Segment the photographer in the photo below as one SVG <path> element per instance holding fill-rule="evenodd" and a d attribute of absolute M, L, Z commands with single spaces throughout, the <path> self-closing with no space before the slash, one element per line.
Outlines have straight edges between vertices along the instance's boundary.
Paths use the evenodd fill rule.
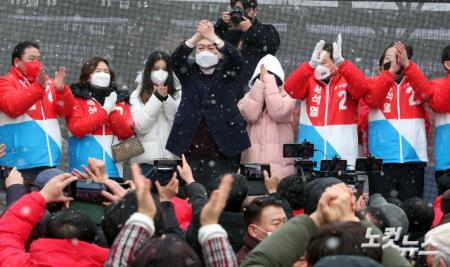
<path fill-rule="evenodd" d="M 223 12 L 221 18 L 215 23 L 214 28 L 216 34 L 223 39 L 229 42 L 242 52 L 245 62 L 241 75 L 242 88 L 246 88 L 249 81 L 257 64 L 261 58 L 268 54 L 275 55 L 280 45 L 280 40 L 278 32 L 272 24 L 263 24 L 256 19 L 258 12 L 256 0 L 231 0 L 230 5 L 233 11 L 229 12 Z"/>

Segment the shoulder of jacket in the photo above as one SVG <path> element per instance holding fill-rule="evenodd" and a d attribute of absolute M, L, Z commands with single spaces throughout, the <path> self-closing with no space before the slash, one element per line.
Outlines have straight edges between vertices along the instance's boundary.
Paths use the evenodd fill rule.
<path fill-rule="evenodd" d="M 75 83 L 70 85 L 70 89 L 74 97 L 78 98 L 89 99 L 91 98 L 91 94 L 90 94 L 88 85 L 86 84 Z"/>

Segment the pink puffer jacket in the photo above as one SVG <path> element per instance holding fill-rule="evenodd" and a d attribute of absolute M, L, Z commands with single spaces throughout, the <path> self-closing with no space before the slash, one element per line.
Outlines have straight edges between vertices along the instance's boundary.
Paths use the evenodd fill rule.
<path fill-rule="evenodd" d="M 293 159 L 287 159 L 283 158 L 283 144 L 290 143 L 294 143 L 294 132 L 291 125 L 293 121 L 293 115 L 296 101 L 289 96 L 285 91 L 277 86 L 275 76 L 271 74 L 266 74 L 261 80 L 257 79 L 248 93 L 239 101 L 238 106 L 240 111 L 248 123 L 247 130 L 252 146 L 242 153 L 241 163 L 271 163 L 271 172 L 280 178 L 284 178 L 295 173 L 295 169 Z M 270 71 L 270 66 L 265 67 Z"/>

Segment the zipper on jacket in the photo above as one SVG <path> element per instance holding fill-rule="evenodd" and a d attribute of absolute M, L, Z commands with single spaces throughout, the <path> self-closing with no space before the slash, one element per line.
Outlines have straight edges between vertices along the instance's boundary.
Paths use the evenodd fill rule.
<path fill-rule="evenodd" d="M 329 91 L 330 85 L 332 81 L 332 78 L 330 78 L 330 80 L 328 84 L 326 86 L 326 100 L 325 113 L 325 117 L 324 126 L 327 126 L 328 124 L 328 114 L 329 96 Z M 324 140 L 324 153 L 325 161 L 327 158 L 327 140 Z"/>
<path fill-rule="evenodd" d="M 45 133 L 47 146 L 49 156 L 50 166 L 53 166 L 53 161 L 51 152 L 50 147 L 49 137 L 46 131 L 44 130 Z M 43 120 L 42 122 L 44 126 L 44 128 L 45 130 L 46 119 L 43 106 L 44 106 L 44 100 L 41 100 L 41 110 L 43 118 Z"/>
<path fill-rule="evenodd" d="M 105 133 L 105 124 L 103 124 L 102 127 L 102 136 L 103 142 L 102 140 L 103 146 L 102 145 L 103 159 L 103 163 L 104 161 L 106 166 L 106 153 L 105 146 L 106 148 L 104 141 L 105 143 L 106 138 Z M 113 137 L 114 139 L 114 136 Z"/>
<path fill-rule="evenodd" d="M 39 101 L 41 102 L 41 108 L 42 120 L 43 118 L 42 122 L 46 139 L 47 148 L 49 157 L 50 168 L 51 167 L 53 166 L 53 160 L 50 147 L 49 136 L 46 130 L 46 118 L 44 108 L 44 99 L 43 99 Z M 46 90 L 47 88 L 44 88 L 44 98 L 47 97 L 46 94 Z M 31 85 L 25 77 L 25 82 L 29 85 Z M 47 87 L 47 85 L 45 86 Z"/>
<path fill-rule="evenodd" d="M 398 117 L 397 119 L 397 123 L 399 123 L 401 119 L 400 101 L 400 85 L 401 83 L 402 85 L 403 79 L 399 84 L 395 84 L 397 85 L 397 113 Z M 402 141 L 402 137 L 400 131 L 398 133 L 399 139 L 400 159 L 400 163 L 403 163 L 403 152 Z"/>

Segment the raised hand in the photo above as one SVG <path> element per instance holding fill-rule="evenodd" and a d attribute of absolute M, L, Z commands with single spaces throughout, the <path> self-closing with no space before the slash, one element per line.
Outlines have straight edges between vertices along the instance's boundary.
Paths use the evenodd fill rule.
<path fill-rule="evenodd" d="M 65 77 L 66 73 L 65 71 L 65 67 L 60 67 L 58 71 L 56 72 L 55 73 L 54 84 L 58 91 L 63 91 L 65 87 Z"/>
<path fill-rule="evenodd" d="M 322 51 L 325 44 L 325 42 L 324 40 L 320 40 L 316 45 L 315 47 L 309 63 L 312 68 L 316 68 L 321 62 L 320 61 L 320 55 Z"/>
<path fill-rule="evenodd" d="M 242 16 L 242 21 L 240 22 L 238 27 L 240 31 L 245 32 L 247 32 L 250 28 L 252 26 L 252 22 L 247 18 L 248 17 Z"/>
<path fill-rule="evenodd" d="M 192 170 L 187 161 L 184 155 L 182 155 L 182 166 L 177 166 L 177 169 L 180 176 L 186 183 L 186 184 L 190 184 L 194 182 L 195 182 L 193 175 Z"/>
<path fill-rule="evenodd" d="M 344 183 L 340 183 L 327 188 L 320 198 L 316 211 L 310 216 L 316 224 L 319 226 L 333 222 L 358 221 L 360 220 L 355 216 L 356 204 L 356 199 L 351 189 L 347 187 Z"/>
<path fill-rule="evenodd" d="M 179 182 L 177 178 L 177 173 L 175 172 L 172 178 L 169 183 L 164 186 L 160 185 L 159 181 L 156 181 L 155 184 L 156 185 L 160 201 L 162 202 L 167 201 L 171 201 L 173 197 L 174 197 L 178 194 Z"/>
<path fill-rule="evenodd" d="M 47 76 L 46 74 L 43 66 L 41 66 L 41 68 L 39 70 L 38 74 L 36 78 L 36 82 L 39 84 L 40 84 L 41 87 L 45 89 L 46 87 L 47 80 Z"/>
<path fill-rule="evenodd" d="M 340 32 L 338 35 L 337 42 L 333 42 L 333 58 L 335 62 L 338 66 L 344 62 L 344 59 L 342 55 L 342 38 Z"/>
<path fill-rule="evenodd" d="M 71 183 L 77 180 L 77 177 L 73 176 L 68 173 L 64 173 L 54 177 L 47 182 L 40 192 L 44 199 L 46 203 L 60 202 L 64 202 L 74 200 L 64 195 L 64 189 Z"/>
<path fill-rule="evenodd" d="M 116 92 L 112 92 L 109 96 L 105 98 L 103 106 L 103 109 L 107 112 L 108 116 L 114 109 L 117 101 L 117 94 Z"/>
<path fill-rule="evenodd" d="M 225 207 L 227 202 L 228 196 L 232 186 L 233 181 L 233 177 L 230 175 L 225 175 L 222 179 L 218 189 L 213 191 L 208 202 L 201 211 L 200 220 L 202 226 L 213 224 L 217 224 L 219 219 L 220 215 Z"/>
<path fill-rule="evenodd" d="M 279 184 L 280 183 L 280 179 L 275 175 L 269 176 L 268 172 L 266 171 L 264 171 L 264 181 L 265 187 L 268 193 L 271 194 L 276 192 Z"/>
<path fill-rule="evenodd" d="M 209 40 L 211 41 L 216 37 L 212 23 L 207 20 L 203 20 L 201 21 L 200 21 L 197 28 L 197 32 L 199 32 L 204 38 Z"/>
<path fill-rule="evenodd" d="M 103 202 L 103 205 L 108 206 L 112 203 L 115 203 L 121 200 L 127 194 L 128 190 L 124 189 L 120 184 L 113 180 L 108 179 L 102 182 L 110 189 L 111 193 L 107 191 L 103 190 L 101 193 L 104 198 L 108 200 L 109 201 Z"/>
<path fill-rule="evenodd" d="M 154 219 L 156 212 L 156 207 L 152 196 L 151 195 L 150 190 L 151 186 L 150 181 L 141 174 L 141 170 L 138 164 L 134 164 L 131 166 L 132 178 L 133 176 L 133 181 L 136 187 L 136 193 L 138 204 L 138 212 L 147 215 L 149 218 Z"/>
<path fill-rule="evenodd" d="M 398 64 L 405 68 L 409 65 L 409 61 L 405 45 L 401 42 L 396 42 L 394 45 L 394 47 L 397 51 Z"/>
<path fill-rule="evenodd" d="M 154 85 L 154 92 L 158 92 L 158 93 L 161 97 L 165 97 L 168 96 L 168 90 L 167 86 L 161 85 Z"/>

